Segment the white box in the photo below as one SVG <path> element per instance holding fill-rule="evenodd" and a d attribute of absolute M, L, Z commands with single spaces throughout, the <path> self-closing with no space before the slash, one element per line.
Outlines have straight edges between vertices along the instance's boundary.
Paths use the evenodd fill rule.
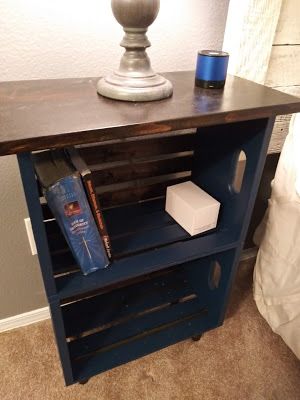
<path fill-rule="evenodd" d="M 206 231 L 216 227 L 219 213 L 220 203 L 207 193 L 191 181 L 189 181 L 175 185 L 167 187 L 166 204 L 165 210 L 175 219 L 175 221 L 179 224 L 192 236 Z"/>

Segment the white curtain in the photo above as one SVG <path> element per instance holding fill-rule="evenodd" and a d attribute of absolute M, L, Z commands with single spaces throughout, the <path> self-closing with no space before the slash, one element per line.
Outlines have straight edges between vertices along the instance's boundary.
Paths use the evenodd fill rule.
<path fill-rule="evenodd" d="M 260 246 L 254 272 L 254 297 L 258 308 L 260 312 L 270 325 L 273 331 L 279 334 L 300 360 L 300 114 L 296 114 L 292 118 L 288 135 L 283 148 L 272 187 L 272 194 L 266 214 L 254 237 L 255 242 Z"/>

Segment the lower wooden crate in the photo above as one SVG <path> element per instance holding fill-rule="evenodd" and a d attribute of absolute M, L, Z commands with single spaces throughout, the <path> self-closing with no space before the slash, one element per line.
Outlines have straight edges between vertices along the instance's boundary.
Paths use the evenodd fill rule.
<path fill-rule="evenodd" d="M 134 284 L 105 293 L 79 299 L 61 306 L 61 309 L 72 368 L 74 382 L 86 379 L 96 374 L 117 366 L 213 328 L 219 325 L 224 295 L 227 289 L 232 271 L 232 263 L 235 251 L 231 250 L 193 261 L 149 275 Z"/>

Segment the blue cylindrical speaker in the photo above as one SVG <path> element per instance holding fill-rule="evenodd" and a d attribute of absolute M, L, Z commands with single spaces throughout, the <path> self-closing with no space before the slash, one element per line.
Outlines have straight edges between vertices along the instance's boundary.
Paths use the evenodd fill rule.
<path fill-rule="evenodd" d="M 225 52 L 221 51 L 207 50 L 203 50 L 198 53 L 196 70 L 195 85 L 204 88 L 214 88 L 219 89 L 224 87 L 226 79 L 228 63 L 229 59 L 229 54 Z"/>

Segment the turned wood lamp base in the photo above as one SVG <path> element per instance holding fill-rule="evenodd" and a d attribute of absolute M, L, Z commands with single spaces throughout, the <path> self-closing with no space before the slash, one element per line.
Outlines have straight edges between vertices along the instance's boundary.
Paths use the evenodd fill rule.
<path fill-rule="evenodd" d="M 99 94 L 109 98 L 126 101 L 150 101 L 163 99 L 171 96 L 173 92 L 172 83 L 160 75 L 156 74 L 152 69 L 150 60 L 145 50 L 151 46 L 146 34 L 149 25 L 153 23 L 157 16 L 160 4 L 160 0 L 112 0 L 112 8 L 115 18 L 123 27 L 126 33 L 120 45 L 126 49 L 120 63 L 119 69 L 108 76 L 103 78 L 98 81 L 97 90 Z"/>

